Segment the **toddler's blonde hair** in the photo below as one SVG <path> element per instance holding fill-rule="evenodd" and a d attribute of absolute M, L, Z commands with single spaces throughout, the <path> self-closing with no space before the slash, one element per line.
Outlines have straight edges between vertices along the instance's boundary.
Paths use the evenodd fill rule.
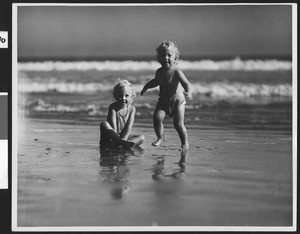
<path fill-rule="evenodd" d="M 132 99 L 136 97 L 136 92 L 133 88 L 131 83 L 128 80 L 124 79 L 123 80 L 119 78 L 118 79 L 114 87 L 113 88 L 113 97 L 116 101 L 117 97 L 117 93 L 118 94 L 126 88 L 124 87 L 129 87 L 131 91 L 131 95 L 132 95 L 131 97 Z"/>
<path fill-rule="evenodd" d="M 159 45 L 160 46 L 156 48 L 157 56 L 158 61 L 159 59 L 159 55 L 164 51 L 168 49 L 172 49 L 175 53 L 175 62 L 176 60 L 176 63 L 179 58 L 180 52 L 175 42 L 171 41 L 167 41 L 165 40 Z"/>

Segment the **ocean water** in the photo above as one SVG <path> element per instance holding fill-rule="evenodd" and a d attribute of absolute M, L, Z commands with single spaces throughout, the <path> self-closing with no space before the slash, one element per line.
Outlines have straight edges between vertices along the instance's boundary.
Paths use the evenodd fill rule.
<path fill-rule="evenodd" d="M 108 60 L 87 58 L 83 60 L 67 59 L 47 59 L 23 60 L 18 61 L 18 109 L 20 116 L 53 120 L 65 120 L 71 123 L 83 122 L 87 124 L 97 125 L 101 120 L 105 119 L 108 106 L 114 101 L 112 97 L 112 88 L 117 78 L 128 79 L 133 85 L 137 93 L 133 103 L 137 109 L 136 121 L 140 123 L 151 123 L 152 116 L 158 97 L 158 88 L 150 90 L 143 97 L 139 95 L 144 84 L 153 78 L 156 70 L 160 67 L 158 62 L 150 59 L 134 60 L 127 59 L 123 60 L 117 58 Z M 220 59 L 198 58 L 180 60 L 178 66 L 183 71 L 193 87 L 193 100 L 188 102 L 186 106 L 186 124 L 204 124 L 242 126 L 251 126 L 251 128 L 291 128 L 292 122 L 292 61 L 287 58 L 243 58 L 237 57 Z"/>

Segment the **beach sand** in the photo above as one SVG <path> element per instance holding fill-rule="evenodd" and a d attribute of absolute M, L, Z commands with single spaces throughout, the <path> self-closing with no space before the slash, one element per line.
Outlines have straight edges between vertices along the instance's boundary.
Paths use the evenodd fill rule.
<path fill-rule="evenodd" d="M 17 202 L 17 227 L 95 226 L 99 227 L 110 226 L 114 227 L 121 226 L 254 226 L 262 227 L 271 226 L 292 226 L 292 181 L 293 177 L 292 166 L 292 138 L 291 131 L 281 130 L 257 130 L 195 125 L 187 126 L 189 137 L 190 149 L 186 156 L 179 153 L 180 140 L 172 126 L 166 126 L 165 133 L 166 140 L 161 147 L 150 146 L 155 139 L 155 134 L 151 125 L 135 123 L 133 133 L 146 135 L 145 142 L 137 149 L 126 151 L 98 151 L 99 126 L 71 125 L 61 121 L 52 122 L 48 120 L 26 119 L 26 123 L 19 123 L 18 129 Z"/>

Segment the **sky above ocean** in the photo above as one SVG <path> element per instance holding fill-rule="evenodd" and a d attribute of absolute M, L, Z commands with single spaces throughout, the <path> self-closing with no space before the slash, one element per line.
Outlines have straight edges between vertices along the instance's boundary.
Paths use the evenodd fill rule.
<path fill-rule="evenodd" d="M 227 5 L 131 5 L 77 5 L 59 4 L 50 6 L 41 4 L 42 5 L 22 5 L 17 7 L 17 27 L 18 57 L 27 56 L 32 57 L 49 56 L 128 56 L 155 55 L 155 49 L 164 39 L 171 40 L 176 42 L 183 56 L 216 55 L 292 55 L 292 5 L 241 5 L 237 4 Z"/>

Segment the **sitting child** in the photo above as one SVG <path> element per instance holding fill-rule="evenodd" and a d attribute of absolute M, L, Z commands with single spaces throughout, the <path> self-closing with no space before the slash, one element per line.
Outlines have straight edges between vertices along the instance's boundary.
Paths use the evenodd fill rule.
<path fill-rule="evenodd" d="M 108 111 L 107 120 L 102 122 L 100 125 L 100 149 L 130 149 L 143 143 L 145 137 L 143 135 L 141 136 L 130 137 L 130 133 L 133 125 L 136 111 L 135 107 L 131 105 L 134 98 L 136 94 L 129 81 L 125 80 L 118 79 L 117 83 L 113 89 L 113 96 L 116 101 L 110 105 Z"/>

